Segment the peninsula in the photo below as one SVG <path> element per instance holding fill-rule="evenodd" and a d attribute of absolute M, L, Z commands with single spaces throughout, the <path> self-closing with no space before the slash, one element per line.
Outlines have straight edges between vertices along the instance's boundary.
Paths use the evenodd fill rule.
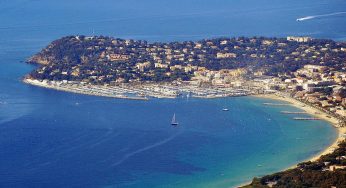
<path fill-rule="evenodd" d="M 299 112 L 282 112 L 296 114 L 295 120 L 313 120 L 324 119 L 331 122 L 339 130 L 339 138 L 331 147 L 310 162 L 300 164 L 296 167 L 287 171 L 255 179 L 248 187 L 270 187 L 310 185 L 315 186 L 326 185 L 330 186 L 345 185 L 346 179 L 346 158 L 344 137 L 346 121 L 346 43 L 322 39 L 313 39 L 309 37 L 291 37 L 283 38 L 247 37 L 207 39 L 195 42 L 191 41 L 163 43 L 156 42 L 152 43 L 140 40 L 128 40 L 99 36 L 88 37 L 84 36 L 67 36 L 52 42 L 40 52 L 28 59 L 28 63 L 34 63 L 39 65 L 36 70 L 25 76 L 24 82 L 37 86 L 77 93 L 109 97 L 147 100 L 152 97 L 163 98 L 174 98 L 179 96 L 209 98 L 233 96 L 254 95 L 282 100 L 291 103 L 305 111 Z M 314 182 L 305 181 L 311 176 L 316 177 Z M 316 117 L 307 117 L 303 114 L 309 114 Z M 323 153 L 327 155 L 320 158 Z M 300 182 L 295 180 L 299 178 Z"/>
<path fill-rule="evenodd" d="M 41 64 L 38 68 L 25 77 L 24 82 L 39 86 L 78 93 L 110 97 L 140 99 L 147 99 L 148 97 L 173 98 L 183 94 L 188 94 L 194 97 L 203 97 L 208 98 L 245 95 L 263 93 L 270 91 L 272 86 L 263 86 L 264 82 L 272 83 L 270 79 L 277 78 L 275 82 L 288 78 L 292 78 L 294 72 L 307 64 L 331 67 L 334 70 L 345 70 L 344 62 L 346 49 L 346 43 L 338 43 L 332 40 L 314 39 L 307 37 L 270 38 L 258 37 L 220 38 L 196 41 L 161 43 L 151 43 L 140 40 L 128 40 L 99 36 L 88 37 L 84 36 L 67 36 L 52 42 L 40 52 L 29 59 L 29 63 Z"/>

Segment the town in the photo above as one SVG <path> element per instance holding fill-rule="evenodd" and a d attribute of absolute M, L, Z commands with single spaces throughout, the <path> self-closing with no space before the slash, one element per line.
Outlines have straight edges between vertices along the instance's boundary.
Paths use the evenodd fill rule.
<path fill-rule="evenodd" d="M 322 39 L 313 39 L 308 37 L 267 38 L 261 37 L 245 38 L 247 37 L 209 39 L 196 42 L 149 43 L 145 41 L 126 40 L 103 37 L 69 36 L 52 42 L 49 46 L 28 60 L 31 63 L 37 63 L 41 65 L 25 78 L 25 82 L 44 87 L 79 93 L 110 97 L 146 100 L 150 97 L 162 98 L 191 97 L 211 98 L 275 93 L 286 97 L 290 97 L 318 108 L 337 118 L 344 123 L 346 118 L 346 44 Z"/>
<path fill-rule="evenodd" d="M 28 60 L 28 62 L 42 64 L 42 66 L 29 75 L 38 79 L 79 81 L 94 84 L 103 84 L 116 85 L 120 83 L 155 82 L 190 81 L 191 84 L 200 85 L 207 84 L 229 86 L 236 84 L 234 81 L 241 77 L 251 78 L 255 76 L 269 75 L 270 76 L 287 75 L 307 64 L 328 66 L 341 71 L 345 71 L 346 44 L 322 39 L 314 39 L 307 37 L 267 38 L 247 38 L 243 37 L 235 38 L 220 38 L 193 42 L 149 43 L 146 41 L 140 41 L 117 39 L 105 37 L 68 36 L 53 42 L 39 53 Z"/>

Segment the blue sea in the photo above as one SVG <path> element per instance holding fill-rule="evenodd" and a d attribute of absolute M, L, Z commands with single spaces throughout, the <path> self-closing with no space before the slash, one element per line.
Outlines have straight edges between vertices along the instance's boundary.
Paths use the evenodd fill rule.
<path fill-rule="evenodd" d="M 292 116 L 280 114 L 281 110 L 298 110 L 289 106 L 264 106 L 262 102 L 276 102 L 270 100 L 251 97 L 212 99 L 179 98 L 175 99 L 155 99 L 148 101 L 134 101 L 81 95 L 40 88 L 23 84 L 21 78 L 36 67 L 23 63 L 26 59 L 56 39 L 67 35 L 101 35 L 165 42 L 170 41 L 199 40 L 204 38 L 250 36 L 284 37 L 290 35 L 305 35 L 317 38 L 328 38 L 340 41 L 346 40 L 346 0 L 216 0 L 212 1 L 206 0 L 104 0 L 100 1 L 86 0 L 66 0 L 54 1 L 32 0 L 0 0 L 0 175 L 0 187 L 76 187 L 185 188 L 194 188 L 231 187 L 250 181 L 253 177 L 277 172 L 309 158 L 321 151 L 335 140 L 337 133 L 326 121 L 293 121 Z M 181 126 L 172 128 L 170 121 L 174 112 Z M 295 19 L 309 17 L 309 19 L 299 22 Z M 225 107 L 229 108 L 228 113 L 220 110 Z"/>

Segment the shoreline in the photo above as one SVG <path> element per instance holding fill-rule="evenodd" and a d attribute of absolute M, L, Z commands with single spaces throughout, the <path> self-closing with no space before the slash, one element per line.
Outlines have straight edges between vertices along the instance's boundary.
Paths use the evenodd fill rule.
<path fill-rule="evenodd" d="M 346 127 L 340 127 L 339 124 L 338 119 L 314 107 L 305 104 L 291 97 L 283 96 L 275 94 L 258 94 L 254 95 L 248 94 L 250 95 L 234 95 L 237 96 L 248 96 L 260 98 L 286 102 L 295 107 L 302 110 L 308 114 L 314 117 L 328 122 L 330 126 L 333 126 L 337 132 L 337 136 L 332 144 L 320 152 L 311 157 L 307 159 L 301 162 L 313 161 L 317 161 L 321 156 L 332 153 L 336 149 L 338 148 L 338 144 L 345 139 Z M 100 93 L 97 91 L 92 91 L 96 88 L 90 88 L 82 91 L 80 87 L 66 87 L 58 85 L 54 85 L 50 84 L 37 80 L 25 78 L 24 77 L 23 82 L 27 84 L 45 88 L 61 91 L 73 93 L 82 94 L 93 96 L 98 96 L 114 98 L 136 100 L 149 100 L 147 96 L 143 97 L 137 96 L 127 96 L 123 94 L 107 93 Z M 193 96 L 192 97 L 209 99 L 207 98 L 212 98 L 235 97 L 233 96 L 210 96 Z M 148 97 L 165 98 L 176 98 L 176 96 L 154 95 Z M 242 187 L 250 184 L 251 182 L 246 182 L 234 187 Z M 290 167 L 281 170 L 279 172 L 298 167 L 297 164 Z"/>
<path fill-rule="evenodd" d="M 40 80 L 29 78 L 23 78 L 22 81 L 27 84 L 40 87 L 62 91 L 68 92 L 88 95 L 95 96 L 100 96 L 114 98 L 136 100 L 148 100 L 151 98 L 158 98 L 173 99 L 179 97 L 187 97 L 211 99 L 216 98 L 230 97 L 243 96 L 247 96 L 253 94 L 250 90 L 234 88 L 224 88 L 220 87 L 208 88 L 200 87 L 188 84 L 174 85 L 155 83 L 151 83 L 132 85 L 119 85 L 115 86 L 105 85 L 95 85 L 86 83 L 71 81 L 60 81 Z"/>
<path fill-rule="evenodd" d="M 273 94 L 261 94 L 259 95 L 254 95 L 253 97 L 263 98 L 268 99 L 276 100 L 280 101 L 287 102 L 291 105 L 304 111 L 308 114 L 316 118 L 329 122 L 329 125 L 333 126 L 336 130 L 337 132 L 337 136 L 334 141 L 331 145 L 312 157 L 305 160 L 304 159 L 305 162 L 310 161 L 317 161 L 321 156 L 332 153 L 334 150 L 338 148 L 338 144 L 342 141 L 345 140 L 344 134 L 346 133 L 346 127 L 340 127 L 337 118 L 333 117 L 322 111 L 313 107 L 307 105 L 293 98 L 280 96 Z M 289 169 L 294 168 L 297 166 L 295 165 L 286 169 L 285 170 Z"/>
<path fill-rule="evenodd" d="M 293 98 L 284 96 L 280 96 L 276 94 L 258 94 L 254 95 L 235 95 L 230 97 L 239 96 L 249 96 L 269 99 L 286 102 L 295 107 L 300 109 L 304 111 L 308 114 L 316 118 L 327 121 L 332 126 L 337 130 L 338 135 L 334 142 L 328 147 L 324 150 L 312 157 L 304 161 L 315 161 L 319 159 L 323 155 L 331 153 L 338 147 L 338 143 L 345 139 L 344 134 L 346 134 L 346 127 L 340 127 L 337 118 L 330 116 L 324 112 L 320 110 L 305 104 Z M 79 94 L 83 94 L 93 96 L 97 96 L 113 98 L 135 100 L 149 100 L 146 95 L 145 97 L 138 96 L 127 96 L 123 94 L 118 94 L 106 92 L 92 91 L 96 88 L 90 88 L 82 90 L 80 87 L 66 87 L 59 85 L 50 84 L 34 79 L 24 78 L 23 82 L 30 85 L 61 91 Z M 193 96 L 191 97 L 208 99 L 212 98 L 229 97 L 231 96 L 212 96 L 206 95 L 208 96 Z M 165 98 L 176 98 L 177 96 L 168 95 L 170 96 L 162 95 L 153 95 L 148 97 Z M 294 166 L 287 169 L 296 167 L 296 165 Z M 90 87 L 89 85 L 85 87 Z"/>
<path fill-rule="evenodd" d="M 87 95 L 92 96 L 96 96 L 105 97 L 122 99 L 135 100 L 148 100 L 148 98 L 142 97 L 131 97 L 119 95 L 112 95 L 100 94 L 88 92 L 78 91 L 70 89 L 59 87 L 53 86 L 39 82 L 38 82 L 35 80 L 28 79 L 24 78 L 22 81 L 27 84 L 34 86 L 50 89 L 72 93 L 79 94 Z"/>
<path fill-rule="evenodd" d="M 306 112 L 307 114 L 325 121 L 329 122 L 329 125 L 333 127 L 337 132 L 337 136 L 332 144 L 320 152 L 309 158 L 301 162 L 306 162 L 310 161 L 313 162 L 318 160 L 321 156 L 332 153 L 336 149 L 338 148 L 338 144 L 342 141 L 346 139 L 345 137 L 346 131 L 346 127 L 340 127 L 337 118 L 329 116 L 329 115 L 322 111 L 313 107 L 307 105 L 293 98 L 289 97 L 277 96 L 279 95 L 273 94 L 260 94 L 256 95 L 252 95 L 252 97 L 255 97 L 264 99 L 268 99 L 285 102 L 290 103 L 288 104 Z M 235 186 L 236 188 L 240 188 L 248 185 L 252 183 L 252 180 L 249 181 Z M 295 168 L 297 167 L 297 163 L 296 165 L 291 166 L 279 171 L 280 172 Z"/>

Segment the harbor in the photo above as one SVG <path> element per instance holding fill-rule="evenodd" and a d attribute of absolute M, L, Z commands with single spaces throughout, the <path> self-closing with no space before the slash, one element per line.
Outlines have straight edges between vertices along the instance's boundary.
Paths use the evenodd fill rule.
<path fill-rule="evenodd" d="M 150 98 L 175 98 L 179 97 L 212 98 L 230 97 L 239 96 L 243 96 L 255 94 L 251 90 L 247 89 L 232 88 L 214 87 L 201 87 L 193 85 L 186 84 L 182 85 L 162 84 L 156 84 L 151 83 L 145 84 L 123 84 L 115 86 L 107 85 L 97 85 L 89 84 L 81 82 L 69 81 L 58 81 L 38 80 L 26 78 L 23 81 L 28 84 L 37 86 L 47 88 L 76 93 L 98 96 L 127 99 L 140 100 L 147 100 Z"/>

